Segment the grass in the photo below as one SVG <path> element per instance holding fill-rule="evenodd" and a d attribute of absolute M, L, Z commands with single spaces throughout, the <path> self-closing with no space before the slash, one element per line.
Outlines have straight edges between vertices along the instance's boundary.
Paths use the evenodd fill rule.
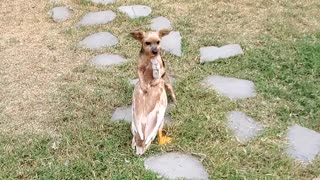
<path fill-rule="evenodd" d="M 285 137 L 288 127 L 297 124 L 320 132 L 320 123 L 318 119 L 320 115 L 320 100 L 319 96 L 320 86 L 320 48 L 319 15 L 318 9 L 320 5 L 316 0 L 301 3 L 297 1 L 256 1 L 242 0 L 238 2 L 208 1 L 201 2 L 180 0 L 173 3 L 166 0 L 158 1 L 131 0 L 124 3 L 120 1 L 108 6 L 96 6 L 83 0 L 68 2 L 77 9 L 75 17 L 71 23 L 75 23 L 85 12 L 111 9 L 117 13 L 117 19 L 106 25 L 78 29 L 74 26 L 61 26 L 61 33 L 69 42 L 65 50 L 88 58 L 103 52 L 117 53 L 130 60 L 127 64 L 105 69 L 97 69 L 85 63 L 74 65 L 70 72 L 64 73 L 56 81 L 58 90 L 50 94 L 51 106 L 49 122 L 59 129 L 59 135 L 53 137 L 46 134 L 0 135 L 0 179 L 157 179 L 157 175 L 144 169 L 142 158 L 165 152 L 174 151 L 196 154 L 202 161 L 212 179 L 310 179 L 318 177 L 320 173 L 320 159 L 318 158 L 311 165 L 303 166 L 285 155 L 286 141 Z M 183 38 L 183 56 L 179 58 L 163 52 L 170 73 L 177 77 L 175 89 L 179 105 L 171 113 L 174 123 L 166 127 L 168 132 L 175 142 L 163 148 L 154 143 L 144 157 L 137 157 L 131 147 L 131 135 L 128 123 L 114 123 L 109 120 L 114 108 L 131 104 L 132 88 L 128 83 L 127 79 L 136 77 L 136 60 L 139 50 L 138 44 L 128 36 L 128 31 L 139 28 L 147 29 L 151 18 L 161 15 L 167 17 L 174 23 L 174 29 L 180 31 Z M 255 98 L 234 102 L 220 96 L 214 92 L 200 87 L 198 82 L 207 76 L 216 74 L 251 80 L 255 82 L 258 94 Z M 265 125 L 265 131 L 259 136 L 245 145 L 240 145 L 226 127 L 225 113 L 234 110 L 243 111 Z M 227 43 L 240 43 L 245 51 L 244 55 L 212 63 L 199 64 L 199 47 L 213 45 L 221 46 Z M 120 43 L 114 47 L 95 52 L 74 48 L 75 44 L 85 36 L 97 31 L 110 31 L 120 39 Z M 151 6 L 153 10 L 151 17 L 133 20 L 118 12 L 117 7 L 125 4 L 143 4 Z"/>

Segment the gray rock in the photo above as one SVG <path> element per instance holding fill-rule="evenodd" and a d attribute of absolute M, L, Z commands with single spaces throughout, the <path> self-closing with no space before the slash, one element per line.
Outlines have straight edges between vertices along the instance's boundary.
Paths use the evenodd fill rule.
<path fill-rule="evenodd" d="M 179 32 L 175 31 L 172 31 L 171 33 L 166 36 L 163 37 L 161 41 L 161 48 L 166 51 L 172 54 L 177 56 L 181 56 L 181 39 L 182 39 Z"/>
<path fill-rule="evenodd" d="M 121 107 L 120 107 L 116 109 L 112 115 L 111 120 L 115 122 L 123 121 L 128 122 L 130 123 L 132 120 L 132 105 L 129 106 Z M 168 104 L 168 106 L 166 110 L 166 113 L 164 119 L 165 119 L 165 123 L 172 122 L 172 120 L 169 114 L 169 113 L 174 107 L 174 105 Z"/>
<path fill-rule="evenodd" d="M 50 10 L 49 13 L 51 14 L 52 18 L 55 22 L 61 22 L 65 21 L 70 18 L 72 13 L 71 14 L 71 9 L 65 6 L 60 6 L 62 7 L 56 7 Z"/>
<path fill-rule="evenodd" d="M 49 0 L 50 3 L 57 4 L 62 3 L 62 0 Z"/>
<path fill-rule="evenodd" d="M 210 88 L 215 90 L 220 94 L 229 98 L 233 100 L 242 99 L 248 98 L 257 96 L 256 95 L 255 86 L 253 82 L 251 81 L 240 79 L 228 77 L 218 76 L 209 76 L 202 81 L 202 85 Z"/>
<path fill-rule="evenodd" d="M 108 66 L 120 64 L 126 62 L 127 60 L 122 57 L 121 56 L 107 53 L 103 54 L 98 55 L 91 59 L 91 63 L 94 65 L 103 66 Z"/>
<path fill-rule="evenodd" d="M 221 48 L 213 46 L 205 47 L 200 48 L 200 61 L 201 63 L 214 61 L 221 58 L 227 58 L 243 54 L 243 51 L 240 45 L 238 44 L 231 44 L 220 47 Z"/>
<path fill-rule="evenodd" d="M 129 79 L 129 83 L 133 86 L 135 86 L 138 81 L 138 78 L 130 80 Z M 175 80 L 175 78 L 171 76 L 169 76 L 170 83 L 173 84 L 174 84 Z"/>
<path fill-rule="evenodd" d="M 198 159 L 190 155 L 174 152 L 170 152 L 172 153 L 168 153 L 158 156 L 151 157 L 146 159 L 144 163 L 145 168 L 154 172 L 160 175 L 165 178 L 172 179 L 184 178 L 185 179 L 196 179 L 198 180 L 203 179 L 205 180 L 209 178 L 208 174 L 204 167 Z"/>
<path fill-rule="evenodd" d="M 108 32 L 101 32 L 90 35 L 78 43 L 78 46 L 81 47 L 90 49 L 95 50 L 116 45 L 118 43 L 118 39 L 110 33 Z"/>
<path fill-rule="evenodd" d="M 107 11 L 91 12 L 86 14 L 80 21 L 78 24 L 80 26 L 89 26 L 96 25 L 105 24 L 115 19 L 116 15 L 113 11 L 109 10 Z"/>
<path fill-rule="evenodd" d="M 97 4 L 101 4 L 105 5 L 110 4 L 115 2 L 115 0 L 90 0 L 92 3 Z"/>
<path fill-rule="evenodd" d="M 151 25 L 150 25 L 152 30 L 157 31 L 161 30 L 162 29 L 171 29 L 171 22 L 166 18 L 161 16 L 156 18 L 155 18 L 151 20 Z"/>
<path fill-rule="evenodd" d="M 240 143 L 244 143 L 255 137 L 259 132 L 263 130 L 263 127 L 261 123 L 255 121 L 250 117 L 245 114 L 245 113 L 237 111 L 231 111 L 233 112 L 229 112 L 227 116 L 228 122 L 228 128 L 230 128 L 233 132 L 236 137 L 236 138 Z"/>
<path fill-rule="evenodd" d="M 300 126 L 299 125 L 295 125 L 291 127 L 290 126 L 287 136 L 288 142 L 289 140 L 289 145 L 287 149 L 287 153 L 293 158 L 302 162 L 306 164 L 310 163 L 314 160 L 316 156 L 320 154 L 320 133 L 314 131 Z"/>
<path fill-rule="evenodd" d="M 126 14 L 131 18 L 134 19 L 134 18 L 145 17 L 149 15 L 152 11 L 152 9 L 150 7 L 141 5 L 133 5 L 131 6 L 121 6 L 117 9 L 120 9 L 118 10 Z"/>

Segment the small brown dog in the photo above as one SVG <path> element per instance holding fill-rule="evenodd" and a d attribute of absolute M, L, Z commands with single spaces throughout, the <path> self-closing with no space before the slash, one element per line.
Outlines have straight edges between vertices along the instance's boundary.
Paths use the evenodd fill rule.
<path fill-rule="evenodd" d="M 155 60 L 162 62 L 160 65 L 160 70 L 158 71 L 162 72 L 161 77 L 165 82 L 165 87 L 170 93 L 175 104 L 176 104 L 176 97 L 172 86 L 169 79 L 168 75 L 165 71 L 165 65 L 160 55 L 160 42 L 161 38 L 170 33 L 170 30 L 164 29 L 157 32 L 149 32 L 137 31 L 131 32 L 132 37 L 139 41 L 142 44 L 141 49 L 139 57 L 140 57 L 138 65 L 138 73 L 140 85 L 142 90 L 146 93 L 147 93 L 151 84 L 151 86 L 155 86 L 159 83 L 159 79 L 154 79 L 153 77 L 153 73 L 152 68 L 147 66 L 150 66 L 150 61 Z"/>

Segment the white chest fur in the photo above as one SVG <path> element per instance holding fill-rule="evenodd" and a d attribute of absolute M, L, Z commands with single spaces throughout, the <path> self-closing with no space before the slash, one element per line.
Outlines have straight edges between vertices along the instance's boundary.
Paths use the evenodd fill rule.
<path fill-rule="evenodd" d="M 153 72 L 153 78 L 155 79 L 159 79 L 161 76 L 160 68 L 160 64 L 157 58 L 155 58 L 151 59 L 151 60 Z"/>

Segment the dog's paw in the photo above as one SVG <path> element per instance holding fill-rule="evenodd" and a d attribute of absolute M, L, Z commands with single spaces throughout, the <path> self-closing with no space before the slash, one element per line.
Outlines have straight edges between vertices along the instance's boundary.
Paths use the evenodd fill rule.
<path fill-rule="evenodd" d="M 147 93 L 149 90 L 149 86 L 142 84 L 140 84 L 140 87 L 144 93 Z"/>
<path fill-rule="evenodd" d="M 152 85 L 150 86 L 157 86 L 160 82 L 160 80 L 158 79 L 153 79 L 150 84 Z"/>

